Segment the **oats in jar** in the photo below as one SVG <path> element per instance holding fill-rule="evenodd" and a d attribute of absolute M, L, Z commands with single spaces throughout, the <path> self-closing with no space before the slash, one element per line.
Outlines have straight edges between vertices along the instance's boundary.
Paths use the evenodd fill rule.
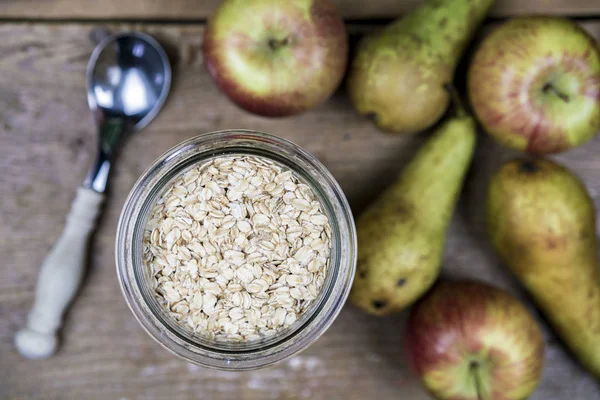
<path fill-rule="evenodd" d="M 144 265 L 149 269 L 156 297 L 167 313 L 178 322 L 206 338 L 222 341 L 250 341 L 273 335 L 294 323 L 317 297 L 323 285 L 330 261 L 331 243 L 331 226 L 315 193 L 291 171 L 265 158 L 254 156 L 221 156 L 186 171 L 171 184 L 152 209 L 144 234 Z"/>

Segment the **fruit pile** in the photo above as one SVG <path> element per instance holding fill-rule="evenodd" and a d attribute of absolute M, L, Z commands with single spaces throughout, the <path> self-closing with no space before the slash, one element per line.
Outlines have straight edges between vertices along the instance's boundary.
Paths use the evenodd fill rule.
<path fill-rule="evenodd" d="M 347 87 L 349 96 L 358 113 L 372 118 L 381 129 L 397 133 L 421 132 L 438 124 L 434 132 L 397 179 L 357 220 L 358 266 L 350 300 L 361 309 L 376 316 L 396 313 L 413 305 L 406 337 L 408 355 L 426 388 L 438 399 L 523 399 L 533 392 L 541 375 L 544 343 L 536 321 L 512 295 L 477 281 L 437 282 L 447 229 L 475 150 L 477 123 L 500 144 L 527 153 L 531 156 L 506 163 L 493 176 L 488 192 L 487 211 L 489 238 L 505 263 L 526 288 L 552 326 L 583 365 L 600 380 L 600 270 L 596 232 L 596 209 L 582 182 L 564 167 L 542 157 L 547 154 L 561 152 L 581 145 L 600 131 L 600 48 L 591 36 L 570 20 L 550 17 L 521 17 L 508 20 L 483 37 L 470 61 L 467 77 L 467 94 L 474 118 L 466 112 L 452 83 L 456 66 L 494 0 L 427 0 L 417 9 L 359 42 L 348 72 Z M 207 26 L 204 41 L 205 65 L 219 87 L 240 107 L 263 116 L 288 116 L 311 109 L 331 96 L 345 76 L 349 45 L 343 21 L 329 0 L 280 1 L 276 0 L 246 0 L 241 8 L 239 1 L 225 0 Z M 261 30 L 251 31 L 247 26 L 263 26 Z M 446 112 L 452 102 L 454 111 Z"/>

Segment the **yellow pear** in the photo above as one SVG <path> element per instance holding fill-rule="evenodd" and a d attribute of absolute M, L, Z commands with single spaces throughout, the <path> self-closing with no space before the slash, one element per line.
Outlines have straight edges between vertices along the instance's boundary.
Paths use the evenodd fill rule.
<path fill-rule="evenodd" d="M 363 38 L 359 43 L 349 71 L 348 92 L 351 100 L 359 114 L 371 116 L 380 128 L 397 133 L 414 133 L 430 127 L 440 119 L 448 107 L 449 97 L 444 86 L 452 81 L 456 66 L 471 37 L 495 0 L 428 0 L 418 8 L 378 32 Z"/>
<path fill-rule="evenodd" d="M 600 378 L 600 269 L 596 231 L 596 213 L 593 203 L 582 182 L 567 169 L 551 161 L 539 159 L 509 161 L 502 166 L 492 179 L 488 193 L 487 208 L 488 228 L 493 244 L 514 274 L 527 289 L 558 334 L 575 355 L 596 377 Z"/>
<path fill-rule="evenodd" d="M 476 139 L 475 123 L 472 117 L 461 114 L 445 121 L 419 151 L 394 184 L 385 191 L 357 220 L 358 250 L 357 272 L 350 297 L 354 304 L 365 311 L 377 315 L 382 315 L 400 311 L 415 301 L 429 289 L 438 276 L 448 227 L 462 186 L 465 175 L 472 158 Z"/>

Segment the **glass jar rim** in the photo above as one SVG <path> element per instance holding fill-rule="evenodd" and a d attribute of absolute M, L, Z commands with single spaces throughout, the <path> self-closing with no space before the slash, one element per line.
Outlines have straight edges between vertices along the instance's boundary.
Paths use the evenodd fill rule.
<path fill-rule="evenodd" d="M 339 313 L 348 296 L 354 276 L 356 265 L 356 234 L 351 210 L 343 191 L 329 171 L 313 155 L 290 141 L 271 134 L 250 130 L 234 129 L 212 132 L 194 137 L 175 146 L 158 158 L 140 177 L 132 188 L 123 208 L 119 221 L 116 239 L 116 263 L 120 286 L 127 303 L 137 320 L 154 339 L 169 351 L 191 362 L 208 367 L 230 370 L 241 370 L 265 367 L 287 358 L 309 346 L 325 332 Z M 166 183 L 170 172 L 182 169 L 214 157 L 227 154 L 256 153 L 284 164 L 295 172 L 310 174 L 311 184 L 321 191 L 330 204 L 330 213 L 335 219 L 332 229 L 332 246 L 337 246 L 337 255 L 331 260 L 330 271 L 329 284 L 324 284 L 323 291 L 327 290 L 311 317 L 296 329 L 272 342 L 269 346 L 257 346 L 253 349 L 225 351 L 221 348 L 205 347 L 173 330 L 155 313 L 147 302 L 139 282 L 141 253 L 136 255 L 135 237 L 139 234 L 141 216 L 148 212 L 149 199 L 154 199 Z"/>

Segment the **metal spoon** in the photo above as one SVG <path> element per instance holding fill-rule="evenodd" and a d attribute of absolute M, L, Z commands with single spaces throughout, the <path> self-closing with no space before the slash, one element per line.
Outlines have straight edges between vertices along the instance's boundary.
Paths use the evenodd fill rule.
<path fill-rule="evenodd" d="M 62 324 L 63 314 L 77 292 L 84 270 L 88 240 L 94 227 L 103 200 L 110 168 L 117 148 L 127 136 L 142 129 L 158 114 L 166 99 L 170 87 L 171 71 L 168 59 L 163 49 L 152 37 L 139 33 L 123 33 L 103 38 L 93 52 L 87 68 L 87 93 L 89 105 L 99 131 L 98 154 L 74 200 L 64 230 L 42 265 L 36 288 L 35 301 L 27 321 L 27 326 L 15 334 L 15 346 L 24 357 L 35 359 L 47 358 L 55 352 L 58 344 L 57 334 Z"/>

